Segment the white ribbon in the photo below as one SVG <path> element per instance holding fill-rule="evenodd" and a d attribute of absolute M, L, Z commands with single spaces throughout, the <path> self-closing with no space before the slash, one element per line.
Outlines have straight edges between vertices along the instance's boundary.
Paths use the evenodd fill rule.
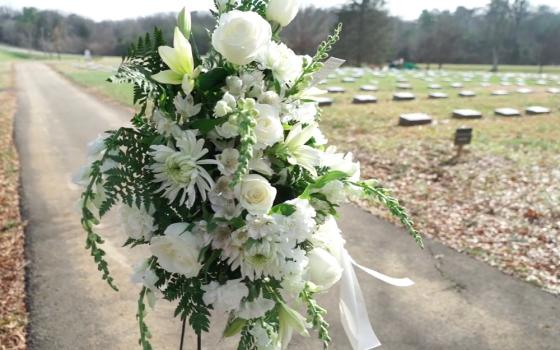
<path fill-rule="evenodd" d="M 382 345 L 374 332 L 368 316 L 365 301 L 354 270 L 354 266 L 359 268 L 371 276 L 389 284 L 400 287 L 407 287 L 413 285 L 413 281 L 407 278 L 400 279 L 390 277 L 368 268 L 362 266 L 356 263 L 349 254 L 347 250 L 343 249 L 341 256 L 341 265 L 344 270 L 340 282 L 340 299 L 339 304 L 341 321 L 353 350 L 367 350 L 375 348 Z"/>

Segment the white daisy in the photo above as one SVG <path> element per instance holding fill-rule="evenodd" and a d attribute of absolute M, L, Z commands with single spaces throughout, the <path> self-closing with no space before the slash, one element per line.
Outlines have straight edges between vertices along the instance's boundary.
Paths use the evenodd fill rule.
<path fill-rule="evenodd" d="M 218 165 L 217 160 L 207 159 L 201 159 L 209 152 L 204 147 L 204 139 L 197 140 L 196 135 L 194 131 L 189 130 L 184 132 L 182 137 L 177 140 L 177 148 L 160 145 L 155 145 L 150 148 L 154 151 L 149 154 L 154 158 L 155 162 L 151 167 L 155 174 L 155 182 L 160 182 L 161 186 L 157 192 L 164 192 L 164 196 L 172 202 L 176 199 L 180 192 L 182 192 L 179 201 L 180 206 L 186 202 L 187 207 L 191 208 L 194 204 L 197 197 L 197 189 L 203 201 L 207 199 L 207 192 L 211 190 L 214 185 L 213 179 L 202 166 L 205 165 Z"/>

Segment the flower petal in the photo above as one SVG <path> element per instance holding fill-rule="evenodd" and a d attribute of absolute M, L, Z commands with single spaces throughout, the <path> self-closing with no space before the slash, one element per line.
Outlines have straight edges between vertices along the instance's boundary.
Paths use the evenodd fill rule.
<path fill-rule="evenodd" d="M 166 70 L 153 75 L 152 74 L 152 79 L 164 84 L 179 85 L 183 82 L 182 81 L 183 76 L 171 70 Z"/>
<path fill-rule="evenodd" d="M 192 76 L 194 68 L 194 64 L 192 52 L 192 48 L 189 42 L 178 28 L 176 26 L 174 36 L 174 49 L 177 55 L 178 61 L 179 66 L 177 72 L 191 76 Z"/>
<path fill-rule="evenodd" d="M 175 49 L 168 46 L 160 46 L 158 49 L 159 54 L 162 59 L 169 68 L 173 71 L 179 73 L 181 73 L 181 66 L 179 62 L 179 58 L 177 53 Z"/>

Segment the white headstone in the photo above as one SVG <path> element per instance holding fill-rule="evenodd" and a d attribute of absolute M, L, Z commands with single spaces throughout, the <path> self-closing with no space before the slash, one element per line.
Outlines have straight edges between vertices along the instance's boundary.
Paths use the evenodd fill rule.
<path fill-rule="evenodd" d="M 453 117 L 459 119 L 478 119 L 482 118 L 482 113 L 478 111 L 470 109 L 458 109 L 453 111 Z"/>
<path fill-rule="evenodd" d="M 540 106 L 531 106 L 527 108 L 526 109 L 526 113 L 529 115 L 534 115 L 547 114 L 551 113 L 551 110 L 548 108 Z"/>
<path fill-rule="evenodd" d="M 365 91 L 377 91 L 378 89 L 378 87 L 373 85 L 364 85 L 360 87 L 360 90 Z"/>
<path fill-rule="evenodd" d="M 413 100 L 416 98 L 415 95 L 409 92 L 398 92 L 393 95 L 393 99 L 397 101 L 402 101 Z"/>
<path fill-rule="evenodd" d="M 511 108 L 499 108 L 495 110 L 495 114 L 501 116 L 511 117 L 516 116 L 520 116 L 521 114 L 518 110 Z"/>
<path fill-rule="evenodd" d="M 429 115 L 422 113 L 412 113 L 410 114 L 402 114 L 399 119 L 399 125 L 402 126 L 410 126 L 423 125 L 432 123 L 432 119 Z"/>
<path fill-rule="evenodd" d="M 509 94 L 508 91 L 504 90 L 496 90 L 492 92 L 492 95 L 495 96 L 505 96 Z"/>
<path fill-rule="evenodd" d="M 375 96 L 369 95 L 357 95 L 353 97 L 353 103 L 356 104 L 362 104 L 377 103 L 377 99 Z"/>
<path fill-rule="evenodd" d="M 534 91 L 528 88 L 519 88 L 518 90 L 517 88 L 517 93 L 522 94 L 530 94 Z"/>
<path fill-rule="evenodd" d="M 327 90 L 330 93 L 344 93 L 346 90 L 344 88 L 336 86 L 330 86 L 332 87 L 328 87 Z"/>
<path fill-rule="evenodd" d="M 476 95 L 477 94 L 473 91 L 468 90 L 464 90 L 459 93 L 460 98 L 461 97 L 475 97 Z"/>
<path fill-rule="evenodd" d="M 430 99 L 447 99 L 448 97 L 448 95 L 444 93 L 438 92 L 432 92 L 434 93 L 430 93 L 429 96 Z"/>

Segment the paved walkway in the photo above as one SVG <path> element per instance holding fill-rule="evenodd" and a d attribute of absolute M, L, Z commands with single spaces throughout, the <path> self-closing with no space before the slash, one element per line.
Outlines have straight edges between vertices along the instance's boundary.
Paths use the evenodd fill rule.
<path fill-rule="evenodd" d="M 29 261 L 29 288 L 31 349 L 50 350 L 135 349 L 138 332 L 135 317 L 138 288 L 128 282 L 132 264 L 141 258 L 143 252 L 119 248 L 125 239 L 112 218 L 101 229 L 108 241 L 105 245 L 113 273 L 122 292 L 116 293 L 106 287 L 84 247 L 84 238 L 74 206 L 80 192 L 68 179 L 85 161 L 85 144 L 102 131 L 124 125 L 131 115 L 125 109 L 102 102 L 80 90 L 41 63 L 22 63 L 17 66 L 19 107 L 16 122 L 16 137 L 21 159 L 25 215 L 29 223 L 27 230 L 27 253 Z M 372 322 L 385 350 L 447 350 L 518 349 L 551 350 L 560 348 L 560 299 L 514 279 L 485 264 L 429 241 L 425 250 L 421 252 L 403 231 L 353 206 L 343 208 L 342 226 L 351 253 L 359 263 L 396 277 L 407 276 L 418 282 L 414 287 L 403 289 L 389 286 L 358 272 Z M 154 347 L 158 350 L 178 348 L 179 322 L 172 318 L 172 308 L 162 301 L 148 319 L 154 334 Z M 332 349 L 350 349 L 338 320 L 337 294 L 321 297 L 328 308 L 334 341 Z M 218 325 L 212 334 L 204 336 L 205 349 L 234 349 L 232 342 L 220 341 L 220 332 L 225 321 L 216 319 Z M 321 349 L 317 342 L 296 337 L 291 349 Z"/>

